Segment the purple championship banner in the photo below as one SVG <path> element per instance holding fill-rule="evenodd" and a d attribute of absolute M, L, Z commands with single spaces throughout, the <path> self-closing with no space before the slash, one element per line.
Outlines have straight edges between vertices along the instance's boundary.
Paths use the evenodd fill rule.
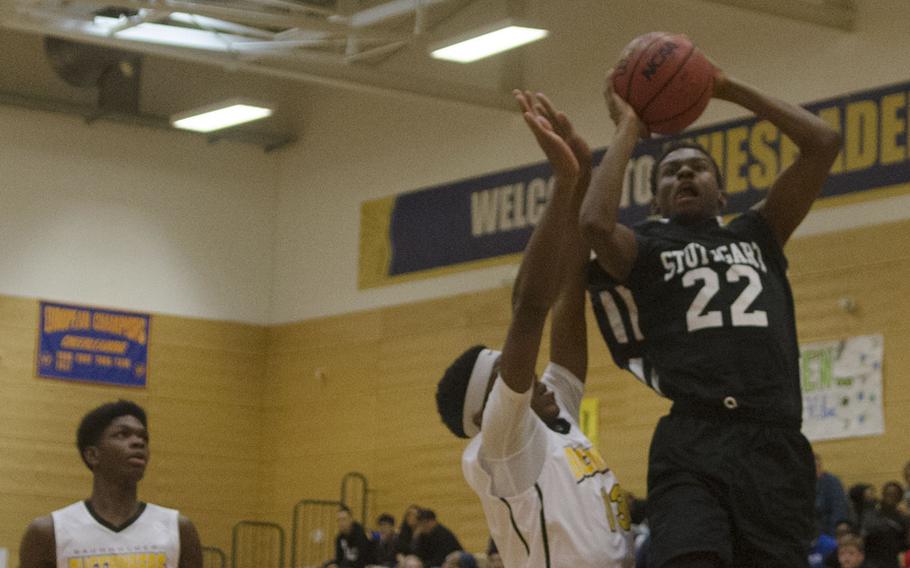
<path fill-rule="evenodd" d="M 515 256 L 522 252 L 552 193 L 553 178 L 547 161 L 362 203 L 358 287 L 363 289 L 516 261 Z M 829 205 L 910 193 L 910 144 L 908 140 L 908 107 L 910 103 L 910 82 L 835 97 L 804 106 L 842 134 L 844 146 L 823 189 L 819 206 Z M 770 122 L 749 117 L 639 143 L 627 168 L 619 214 L 620 222 L 632 226 L 648 217 L 652 198 L 649 178 L 657 156 L 665 145 L 676 140 L 695 140 L 707 149 L 719 165 L 728 195 L 727 214 L 741 213 L 762 199 L 777 176 L 796 159 L 799 149 Z M 593 163 L 598 164 L 606 149 L 595 150 Z"/>
<path fill-rule="evenodd" d="M 147 379 L 148 341 L 151 315 L 47 302 L 40 302 L 39 335 L 36 372 L 39 377 L 71 381 L 101 383 L 121 386 L 144 387 Z"/>

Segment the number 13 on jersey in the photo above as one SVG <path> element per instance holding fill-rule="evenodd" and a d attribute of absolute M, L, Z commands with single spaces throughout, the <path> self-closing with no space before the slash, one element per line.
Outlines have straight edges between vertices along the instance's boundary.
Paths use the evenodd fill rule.
<path fill-rule="evenodd" d="M 614 484 L 608 493 L 605 488 L 601 489 L 601 493 L 611 531 L 615 532 L 620 528 L 625 531 L 629 530 L 631 526 L 631 517 L 628 502 L 622 489 L 619 484 Z"/>

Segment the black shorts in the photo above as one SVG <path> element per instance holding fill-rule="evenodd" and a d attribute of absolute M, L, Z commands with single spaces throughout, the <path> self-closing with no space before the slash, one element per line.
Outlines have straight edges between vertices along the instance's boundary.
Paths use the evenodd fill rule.
<path fill-rule="evenodd" d="M 707 415 L 675 406 L 671 414 L 662 418 L 655 431 L 650 450 L 648 478 L 648 511 L 651 539 L 648 568 L 659 568 L 671 559 L 683 554 L 700 551 L 717 553 L 727 566 L 774 568 L 808 567 L 808 552 L 814 530 L 815 468 L 811 446 L 796 426 L 737 419 L 723 416 L 724 411 Z"/>

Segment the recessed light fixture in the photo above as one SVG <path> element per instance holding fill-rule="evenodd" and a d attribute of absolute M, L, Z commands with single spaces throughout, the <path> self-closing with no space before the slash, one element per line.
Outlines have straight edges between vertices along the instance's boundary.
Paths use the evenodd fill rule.
<path fill-rule="evenodd" d="M 549 34 L 548 30 L 517 25 L 510 20 L 506 20 L 461 35 L 431 46 L 431 56 L 435 58 L 462 63 L 468 63 L 500 53 L 544 38 Z"/>
<path fill-rule="evenodd" d="M 273 114 L 273 109 L 263 104 L 241 99 L 232 99 L 203 107 L 180 113 L 171 117 L 171 124 L 176 128 L 206 133 L 269 117 Z"/>

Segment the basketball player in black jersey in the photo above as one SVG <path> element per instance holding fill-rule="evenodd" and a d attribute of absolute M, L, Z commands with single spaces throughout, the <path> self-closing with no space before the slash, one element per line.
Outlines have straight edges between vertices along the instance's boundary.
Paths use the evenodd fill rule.
<path fill-rule="evenodd" d="M 670 414 L 659 420 L 649 454 L 648 505 L 652 538 L 649 568 L 750 566 L 767 568 L 807 566 L 808 545 L 813 531 L 814 468 L 811 448 L 800 432 L 801 410 L 795 321 L 783 247 L 817 198 L 840 148 L 840 136 L 816 116 L 716 71 L 713 97 L 741 105 L 772 124 L 797 145 L 800 155 L 777 176 L 763 201 L 725 226 L 718 218 L 727 200 L 717 165 L 704 149 L 691 143 L 671 147 L 655 162 L 652 178 L 654 211 L 663 218 L 628 228 L 617 221 L 625 169 L 638 139 L 649 133 L 632 108 L 609 89 L 605 95 L 617 132 L 587 192 L 580 214 L 580 227 L 597 256 L 589 273 L 589 289 L 602 332 L 616 361 L 653 389 L 674 401 Z"/>
<path fill-rule="evenodd" d="M 163 566 L 167 568 L 202 568 L 202 550 L 197 532 L 191 520 L 175 511 L 138 501 L 138 483 L 143 477 L 149 457 L 149 441 L 145 411 L 135 403 L 122 400 L 103 405 L 84 415 L 76 436 L 81 458 L 93 475 L 92 493 L 89 499 L 43 517 L 36 518 L 27 529 L 20 546 L 20 568 L 41 568 L 109 566 Z"/>

